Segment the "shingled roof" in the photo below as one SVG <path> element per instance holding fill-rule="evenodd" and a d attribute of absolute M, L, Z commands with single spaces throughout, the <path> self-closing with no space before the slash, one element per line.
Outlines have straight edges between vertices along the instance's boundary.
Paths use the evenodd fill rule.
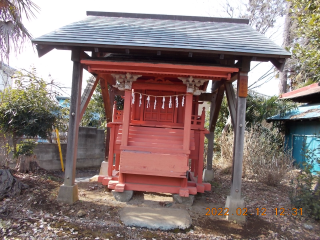
<path fill-rule="evenodd" d="M 87 17 L 80 21 L 70 24 L 33 40 L 33 42 L 39 45 L 50 46 L 62 46 L 102 47 L 115 48 L 146 49 L 178 51 L 185 51 L 236 55 L 258 57 L 268 57 L 277 59 L 290 57 L 290 53 L 286 51 L 277 45 L 268 38 L 254 30 L 248 24 L 248 20 L 244 19 L 236 19 L 201 17 L 163 15 L 120 13 L 96 12 L 87 12 Z"/>

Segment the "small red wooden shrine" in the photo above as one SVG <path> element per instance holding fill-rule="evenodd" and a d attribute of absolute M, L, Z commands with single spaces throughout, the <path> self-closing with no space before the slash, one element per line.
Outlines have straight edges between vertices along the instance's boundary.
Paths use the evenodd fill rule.
<path fill-rule="evenodd" d="M 124 110 L 117 110 L 115 102 L 113 109 L 113 119 L 108 125 L 110 132 L 110 141 L 108 159 L 108 175 L 100 175 L 98 181 L 117 192 L 122 192 L 127 190 L 172 193 L 178 194 L 183 197 L 211 190 L 211 184 L 202 182 L 204 143 L 205 134 L 210 132 L 204 127 L 205 117 L 205 108 L 199 116 L 199 95 L 206 90 L 209 79 L 230 80 L 231 73 L 237 72 L 238 68 L 212 67 L 187 67 L 173 64 L 127 63 L 116 64 L 104 61 L 81 60 L 81 63 L 88 65 L 88 70 L 95 75 L 110 74 L 116 83 L 112 86 L 124 92 Z M 129 66 L 131 71 L 126 73 Z M 110 71 L 110 64 L 114 66 Z"/>
<path fill-rule="evenodd" d="M 245 206 L 241 193 L 246 101 L 248 86 L 248 76 L 251 61 L 270 62 L 281 71 L 290 54 L 248 26 L 249 21 L 245 19 L 236 19 L 125 13 L 97 12 L 87 12 L 87 17 L 80 21 L 69 24 L 57 30 L 32 40 L 37 46 L 39 58 L 54 49 L 70 50 L 73 67 L 69 127 L 64 184 L 60 188 L 57 200 L 71 204 L 78 200 L 78 188 L 75 182 L 75 174 L 77 159 L 77 144 L 79 124 L 82 116 L 89 102 L 96 85 L 100 82 L 110 137 L 108 162 L 104 161 L 103 165 L 108 164 L 108 172 L 98 179 L 120 196 L 125 191 L 145 191 L 171 193 L 186 197 L 210 189 L 210 185 L 202 182 L 204 136 L 208 132 L 204 127 L 205 112 L 198 114 L 199 102 L 204 101 L 210 102 L 210 115 L 209 124 L 207 164 L 206 169 L 209 174 L 212 169 L 213 147 L 214 133 L 224 93 L 226 93 L 234 133 L 232 182 L 229 196 L 227 196 L 226 206 L 229 210 L 228 220 L 244 221 L 244 216 L 237 216 L 237 209 Z M 85 92 L 81 94 L 83 69 L 87 70 L 97 78 L 92 85 L 88 84 Z M 112 115 L 112 103 L 115 95 L 124 95 L 124 108 L 121 112 L 115 108 Z M 212 82 L 211 92 L 205 93 L 209 78 Z M 235 80 L 237 84 L 236 94 L 232 84 Z"/>

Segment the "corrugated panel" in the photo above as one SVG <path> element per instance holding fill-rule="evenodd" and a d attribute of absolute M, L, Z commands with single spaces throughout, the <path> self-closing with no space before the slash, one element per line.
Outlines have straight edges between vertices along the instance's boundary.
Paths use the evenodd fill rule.
<path fill-rule="evenodd" d="M 33 40 L 34 43 L 41 44 L 52 44 L 56 43 L 70 45 L 75 44 L 83 46 L 100 46 L 102 45 L 109 46 L 159 48 L 192 50 L 197 51 L 209 51 L 222 52 L 260 54 L 264 55 L 283 56 L 290 56 L 290 54 L 274 43 L 269 39 L 256 31 L 246 24 L 223 22 L 183 21 L 179 20 L 139 18 L 100 16 L 88 16 L 84 20 L 67 25 L 57 30 L 42 36 Z"/>
<path fill-rule="evenodd" d="M 271 117 L 266 120 L 270 121 L 288 121 L 301 120 L 306 119 L 304 120 L 311 119 L 320 118 L 320 105 L 318 104 L 306 104 L 308 105 L 304 105 L 300 106 L 296 109 L 287 113 L 283 116 L 278 115 Z"/>

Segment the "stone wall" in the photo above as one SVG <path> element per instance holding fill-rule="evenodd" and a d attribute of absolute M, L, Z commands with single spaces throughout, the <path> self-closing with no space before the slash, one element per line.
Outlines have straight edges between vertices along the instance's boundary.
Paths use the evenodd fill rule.
<path fill-rule="evenodd" d="M 78 146 L 77 161 L 77 168 L 100 167 L 101 162 L 104 160 L 105 150 L 105 145 L 104 143 L 105 139 L 105 135 L 103 130 L 98 130 L 97 128 L 85 127 L 80 127 L 79 130 Z M 38 162 L 39 166 L 47 170 L 61 170 L 60 158 L 57 144 L 43 143 L 39 143 L 36 147 L 34 153 Z M 67 144 L 61 144 L 61 146 L 64 163 L 65 165 Z"/>

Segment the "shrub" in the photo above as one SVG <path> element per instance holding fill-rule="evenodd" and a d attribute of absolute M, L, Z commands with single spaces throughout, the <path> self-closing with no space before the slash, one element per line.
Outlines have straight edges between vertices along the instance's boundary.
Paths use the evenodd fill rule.
<path fill-rule="evenodd" d="M 17 151 L 14 155 L 15 158 L 17 158 L 22 155 L 29 156 L 33 155 L 33 153 L 37 143 L 31 140 L 27 141 L 24 141 L 18 144 L 17 145 Z"/>
<path fill-rule="evenodd" d="M 292 180 L 292 190 L 290 193 L 290 199 L 293 205 L 297 208 L 303 208 L 303 213 L 315 219 L 320 220 L 320 172 L 316 172 L 312 170 L 314 164 L 320 164 L 320 158 L 316 155 L 315 151 L 305 150 L 304 148 L 304 154 L 306 161 L 303 165 L 303 169 L 300 174 L 296 179 Z"/>
<path fill-rule="evenodd" d="M 286 152 L 283 146 L 281 146 L 282 140 L 281 135 L 274 130 L 272 130 L 266 125 L 255 125 L 245 131 L 244 149 L 243 168 L 243 175 L 249 175 L 256 180 L 271 186 L 277 186 L 284 178 L 286 173 L 292 169 L 293 160 L 290 152 Z M 225 166 L 232 166 L 233 160 L 233 142 L 234 136 L 233 132 L 230 132 L 221 136 L 221 158 Z"/>

